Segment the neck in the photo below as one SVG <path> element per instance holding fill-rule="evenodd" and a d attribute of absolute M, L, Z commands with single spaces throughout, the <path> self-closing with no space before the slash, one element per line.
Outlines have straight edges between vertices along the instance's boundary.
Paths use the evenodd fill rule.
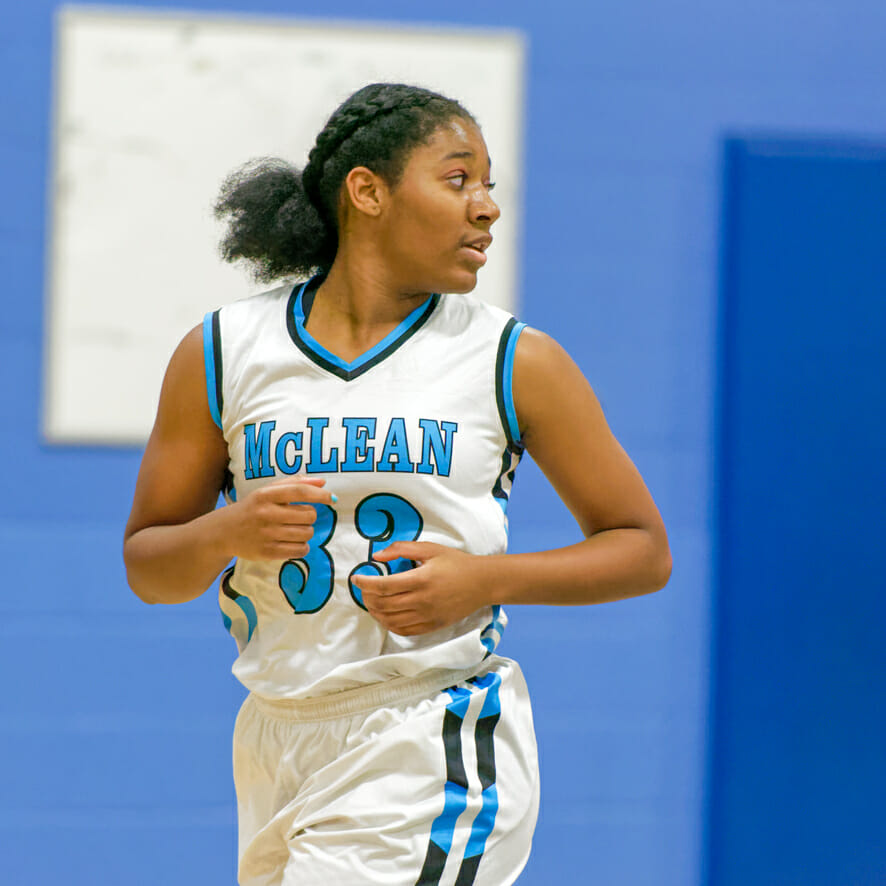
<path fill-rule="evenodd" d="M 317 292 L 311 316 L 319 309 L 324 314 L 335 314 L 339 320 L 355 330 L 364 329 L 369 330 L 380 325 L 397 324 L 428 298 L 431 292 L 417 292 L 404 287 L 379 255 L 379 251 L 370 243 L 362 246 L 345 243 L 341 244 L 333 266 Z"/>
<path fill-rule="evenodd" d="M 404 291 L 377 256 L 367 249 L 359 250 L 341 245 L 334 263 L 327 276 L 317 291 L 307 323 L 307 329 L 324 347 L 346 360 L 351 361 L 372 347 L 400 324 L 406 317 L 429 297 L 430 293 Z"/>

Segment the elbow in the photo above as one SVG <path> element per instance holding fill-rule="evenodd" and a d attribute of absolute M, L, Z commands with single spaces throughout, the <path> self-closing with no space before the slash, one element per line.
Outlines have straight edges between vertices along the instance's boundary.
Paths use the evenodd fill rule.
<path fill-rule="evenodd" d="M 206 586 L 196 585 L 181 574 L 181 570 L 152 558 L 149 553 L 141 551 L 134 545 L 130 548 L 127 542 L 124 546 L 124 561 L 127 583 L 134 594 L 143 602 L 150 605 L 161 604 L 174 604 L 191 601 L 199 596 L 206 590 Z"/>
<path fill-rule="evenodd" d="M 139 568 L 139 563 L 128 538 L 124 541 L 123 552 L 123 558 L 127 583 L 130 589 L 142 602 L 152 605 L 160 601 L 152 591 L 151 583 L 146 581 Z"/>
<path fill-rule="evenodd" d="M 669 547 L 666 546 L 664 552 L 657 557 L 653 573 L 653 591 L 657 591 L 663 589 L 669 582 L 672 572 L 673 562 Z"/>
<path fill-rule="evenodd" d="M 673 561 L 667 537 L 662 529 L 662 533 L 656 533 L 652 538 L 652 548 L 649 559 L 649 569 L 650 593 L 663 589 L 668 583 L 672 573 Z"/>
<path fill-rule="evenodd" d="M 642 540 L 634 550 L 633 569 L 634 584 L 637 595 L 651 594 L 664 588 L 670 580 L 673 563 L 667 536 L 662 528 L 653 527 L 643 530 Z"/>
<path fill-rule="evenodd" d="M 158 603 L 159 600 L 151 591 L 150 585 L 138 579 L 137 571 L 126 564 L 126 577 L 128 586 L 135 596 L 145 603 L 151 605 Z"/>
<path fill-rule="evenodd" d="M 136 597 L 144 603 L 150 605 L 155 605 L 161 601 L 157 598 L 152 596 L 149 590 L 141 588 L 131 580 L 129 578 L 128 581 L 130 588 Z"/>

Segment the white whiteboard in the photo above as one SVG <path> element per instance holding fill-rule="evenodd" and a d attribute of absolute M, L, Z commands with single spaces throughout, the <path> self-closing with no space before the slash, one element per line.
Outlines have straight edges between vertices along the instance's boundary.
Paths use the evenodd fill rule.
<path fill-rule="evenodd" d="M 45 368 L 44 433 L 50 442 L 122 444 L 143 443 L 152 425 L 165 366 L 178 340 L 211 309 L 269 287 L 253 282 L 245 269 L 224 264 L 216 253 L 221 230 L 211 213 L 223 177 L 252 157 L 274 155 L 303 166 L 315 137 L 336 105 L 369 81 L 398 81 L 429 87 L 460 100 L 478 118 L 489 146 L 502 214 L 488 265 L 482 270 L 476 296 L 514 311 L 516 298 L 521 167 L 524 43 L 519 33 L 294 21 L 68 6 L 57 18 L 54 140 Z"/>

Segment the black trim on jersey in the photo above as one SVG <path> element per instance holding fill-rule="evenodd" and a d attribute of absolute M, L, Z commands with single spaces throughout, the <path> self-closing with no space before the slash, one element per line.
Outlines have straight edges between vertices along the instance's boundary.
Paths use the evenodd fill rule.
<path fill-rule="evenodd" d="M 223 594 L 231 600 L 236 601 L 242 595 L 231 586 L 231 579 L 235 570 L 233 565 L 226 569 L 222 575 L 220 581 L 220 586 Z"/>
<path fill-rule="evenodd" d="M 507 504 L 509 500 L 508 494 L 504 492 L 501 482 L 504 476 L 506 476 L 506 470 L 511 460 L 511 449 L 509 444 L 505 449 L 503 454 L 501 470 L 496 478 L 495 484 L 492 489 L 492 495 L 496 498 Z M 511 470 L 507 475 L 511 475 L 515 472 Z"/>
<path fill-rule="evenodd" d="M 236 502 L 236 490 L 234 481 L 234 477 L 230 470 L 226 468 L 221 493 L 232 502 Z"/>
<path fill-rule="evenodd" d="M 301 338 L 295 318 L 295 307 L 299 292 L 304 284 L 296 284 L 287 302 L 286 324 L 289 334 L 294 343 L 308 359 L 327 371 L 346 381 L 350 381 L 360 376 L 384 360 L 411 338 L 430 318 L 440 300 L 440 294 L 432 294 L 423 312 L 409 328 L 383 350 L 370 359 L 351 370 L 345 369 L 329 361 L 319 354 L 305 341 Z M 305 323 L 313 301 L 313 297 L 322 279 L 314 277 L 306 289 L 302 307 L 305 312 Z"/>
<path fill-rule="evenodd" d="M 512 317 L 507 322 L 501 334 L 497 354 L 495 371 L 496 383 L 495 387 L 496 393 L 496 401 L 500 419 L 508 444 L 509 449 L 521 456 L 525 449 L 519 440 L 515 440 L 511 434 L 504 397 L 504 368 L 507 349 L 511 334 L 518 321 Z"/>
<path fill-rule="evenodd" d="M 214 376 L 215 398 L 219 416 L 222 416 L 223 406 L 223 377 L 222 354 L 220 327 L 220 310 L 216 310 L 212 315 L 212 341 L 214 368 Z"/>
<path fill-rule="evenodd" d="M 318 276 L 311 279 L 305 289 L 302 301 L 302 310 L 305 322 L 306 323 L 312 309 L 317 290 L 325 277 Z"/>

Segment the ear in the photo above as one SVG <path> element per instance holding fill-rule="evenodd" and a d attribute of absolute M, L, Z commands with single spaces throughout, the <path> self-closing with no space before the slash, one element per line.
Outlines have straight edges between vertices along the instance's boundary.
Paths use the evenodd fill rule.
<path fill-rule="evenodd" d="M 383 179 L 369 169 L 363 166 L 352 168 L 344 180 L 344 189 L 347 200 L 357 211 L 372 217 L 380 216 L 388 191 L 387 186 Z"/>

